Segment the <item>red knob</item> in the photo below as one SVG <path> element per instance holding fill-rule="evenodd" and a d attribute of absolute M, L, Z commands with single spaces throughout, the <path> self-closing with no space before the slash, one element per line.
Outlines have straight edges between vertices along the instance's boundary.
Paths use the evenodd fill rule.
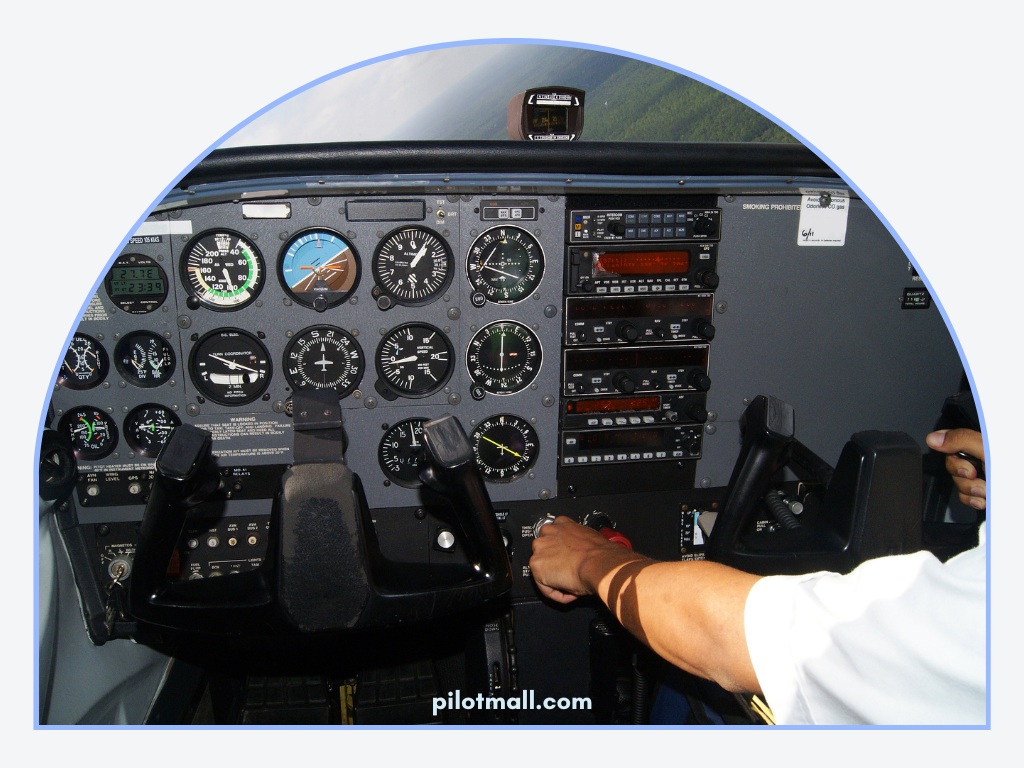
<path fill-rule="evenodd" d="M 618 544 L 629 550 L 632 550 L 631 542 L 624 536 L 620 533 L 611 528 L 606 527 L 601 529 L 600 528 L 600 533 L 611 542 Z"/>

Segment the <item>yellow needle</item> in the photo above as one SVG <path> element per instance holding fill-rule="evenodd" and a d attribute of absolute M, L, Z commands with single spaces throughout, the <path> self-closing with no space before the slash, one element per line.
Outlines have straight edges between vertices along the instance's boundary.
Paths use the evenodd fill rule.
<path fill-rule="evenodd" d="M 481 435 L 482 439 L 483 439 L 506 451 L 519 458 L 523 458 L 520 454 L 497 442 L 492 440 L 484 435 Z"/>

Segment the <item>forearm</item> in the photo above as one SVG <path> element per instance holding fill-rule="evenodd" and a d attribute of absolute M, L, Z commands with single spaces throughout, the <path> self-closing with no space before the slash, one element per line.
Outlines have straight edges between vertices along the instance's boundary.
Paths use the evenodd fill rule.
<path fill-rule="evenodd" d="M 758 577 L 718 564 L 701 561 L 683 562 L 656 562 L 630 553 L 605 550 L 583 562 L 580 574 L 588 587 L 600 597 L 625 627 L 659 655 L 682 669 L 715 681 L 730 690 L 761 691 L 747 651 L 743 620 L 746 598 Z"/>

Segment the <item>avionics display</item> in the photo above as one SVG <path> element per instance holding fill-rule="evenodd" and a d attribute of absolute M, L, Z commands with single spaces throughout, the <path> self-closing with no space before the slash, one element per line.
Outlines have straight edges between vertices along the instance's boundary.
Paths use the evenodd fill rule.
<path fill-rule="evenodd" d="M 565 371 L 576 371 L 626 369 L 680 368 L 687 366 L 706 366 L 708 361 L 708 346 L 683 346 L 671 348 L 661 348 L 585 350 L 575 350 L 567 351 L 565 357 Z"/>
<path fill-rule="evenodd" d="M 624 398 L 604 398 L 588 400 L 567 401 L 566 406 L 566 412 L 579 414 L 624 412 L 657 411 L 661 409 L 661 398 L 657 396 L 648 396 L 646 397 Z"/>
<path fill-rule="evenodd" d="M 154 266 L 142 266 L 138 267 L 115 267 L 110 272 L 109 293 L 111 297 L 159 294 L 166 293 L 166 282 L 160 270 Z"/>
<path fill-rule="evenodd" d="M 567 319 L 608 319 L 654 317 L 677 317 L 682 318 L 712 315 L 713 294 L 669 296 L 658 296 L 626 298 L 589 299 L 585 301 L 570 300 L 567 307 Z"/>
<path fill-rule="evenodd" d="M 678 251 L 617 252 L 611 253 L 595 253 L 593 257 L 593 268 L 594 276 L 609 274 L 625 276 L 681 274 L 689 271 L 690 261 L 690 250 L 680 250 Z"/>

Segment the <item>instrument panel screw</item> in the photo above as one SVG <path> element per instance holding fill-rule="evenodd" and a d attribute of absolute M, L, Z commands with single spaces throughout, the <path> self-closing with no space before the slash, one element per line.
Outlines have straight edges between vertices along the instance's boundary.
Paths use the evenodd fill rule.
<path fill-rule="evenodd" d="M 711 487 L 711 479 L 707 477 L 703 477 L 700 482 L 700 486 L 703 488 L 707 488 Z"/>
<path fill-rule="evenodd" d="M 551 407 L 554 403 L 554 398 L 549 395 L 545 395 L 542 399 L 543 406 L 547 407 Z"/>
<path fill-rule="evenodd" d="M 550 490 L 545 488 L 546 489 L 541 489 L 538 495 L 542 499 L 549 499 L 551 495 Z"/>

